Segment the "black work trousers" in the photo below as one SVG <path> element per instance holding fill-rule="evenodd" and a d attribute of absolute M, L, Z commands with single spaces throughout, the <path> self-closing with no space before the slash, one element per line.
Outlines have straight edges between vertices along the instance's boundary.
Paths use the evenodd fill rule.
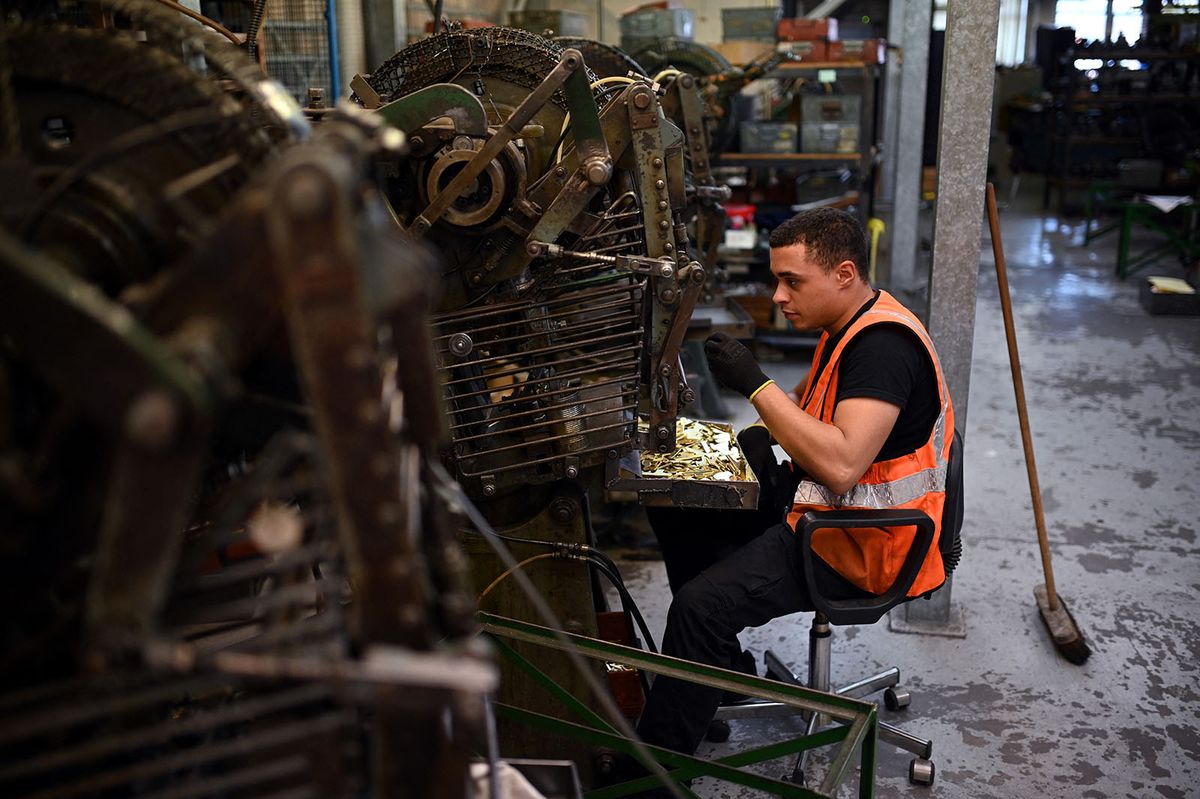
<path fill-rule="evenodd" d="M 805 582 L 796 534 L 772 512 L 765 517 L 752 511 L 673 511 L 655 515 L 652 519 L 661 544 L 674 594 L 661 647 L 662 654 L 731 669 L 742 652 L 737 636 L 745 628 L 758 626 L 786 614 L 814 610 Z M 721 701 L 723 690 L 663 676 L 656 677 L 637 731 L 646 742 L 687 754 L 694 753 Z M 814 575 L 821 593 L 834 600 L 870 596 L 848 582 L 817 557 Z M 726 556 L 704 563 L 705 559 L 722 554 L 722 542 L 745 542 Z M 765 518 L 771 525 L 754 534 L 749 527 Z"/>

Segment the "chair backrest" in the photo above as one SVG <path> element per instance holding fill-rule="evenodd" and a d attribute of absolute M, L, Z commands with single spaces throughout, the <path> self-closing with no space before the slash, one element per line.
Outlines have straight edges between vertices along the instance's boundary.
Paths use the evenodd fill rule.
<path fill-rule="evenodd" d="M 869 624 L 875 622 L 894 606 L 911 599 L 907 594 L 917 576 L 932 543 L 934 532 L 934 521 L 923 512 L 915 510 L 888 509 L 884 510 L 837 510 L 805 513 L 798 521 L 796 531 L 799 536 L 803 570 L 814 606 L 834 624 Z M 916 533 L 908 555 L 890 589 L 877 597 L 858 599 L 834 600 L 824 597 L 817 591 L 811 547 L 813 532 L 824 528 L 847 529 L 866 527 L 888 527 L 916 526 Z M 960 534 L 963 518 L 963 447 L 961 435 L 956 430 L 953 436 L 947 469 L 945 502 L 943 508 L 941 533 L 938 546 L 948 576 L 957 565 L 961 557 L 961 541 Z M 936 588 L 922 595 L 928 598 Z"/>
<path fill-rule="evenodd" d="M 949 456 L 941 531 L 939 541 L 939 548 L 946 573 L 950 574 L 957 566 L 961 558 L 961 530 L 964 512 L 963 444 L 961 434 L 955 430 Z"/>

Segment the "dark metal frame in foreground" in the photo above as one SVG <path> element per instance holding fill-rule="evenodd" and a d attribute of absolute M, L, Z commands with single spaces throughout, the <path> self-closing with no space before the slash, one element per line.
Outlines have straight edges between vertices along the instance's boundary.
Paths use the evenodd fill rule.
<path fill-rule="evenodd" d="M 844 778 L 848 775 L 854 751 L 861 746 L 858 796 L 862 799 L 873 797 L 878 717 L 874 704 L 713 667 L 577 635 L 559 633 L 548 628 L 492 614 L 479 613 L 482 629 L 492 637 L 500 652 L 558 698 L 582 723 L 570 722 L 502 704 L 496 704 L 497 715 L 635 755 L 633 742 L 615 732 L 614 727 L 539 671 L 507 644 L 505 638 L 563 651 L 571 644 L 583 656 L 748 695 L 756 699 L 793 706 L 798 714 L 816 712 L 832 718 L 838 726 L 712 760 L 688 756 L 658 747 L 647 746 L 657 761 L 671 769 L 671 777 L 679 782 L 706 775 L 781 797 L 833 797 Z M 762 762 L 837 743 L 828 771 L 818 789 L 813 789 L 751 772 L 745 768 Z M 654 787 L 659 783 L 652 776 L 588 792 L 588 799 L 612 799 Z M 680 784 L 684 796 L 695 796 Z"/>

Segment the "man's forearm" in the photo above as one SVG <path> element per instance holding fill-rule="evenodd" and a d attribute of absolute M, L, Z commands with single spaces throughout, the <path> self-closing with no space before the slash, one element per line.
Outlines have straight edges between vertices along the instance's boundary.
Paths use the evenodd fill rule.
<path fill-rule="evenodd" d="M 759 392 L 753 403 L 763 422 L 777 442 L 799 467 L 815 480 L 839 493 L 847 490 L 862 474 L 852 474 L 853 469 L 845 436 L 837 426 L 823 423 L 800 409 L 793 398 L 776 385 L 771 385 Z"/>

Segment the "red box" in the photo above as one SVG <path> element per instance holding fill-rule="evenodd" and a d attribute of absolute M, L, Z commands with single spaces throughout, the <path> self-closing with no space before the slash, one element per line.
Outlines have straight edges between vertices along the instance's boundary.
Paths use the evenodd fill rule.
<path fill-rule="evenodd" d="M 834 41 L 838 39 L 837 19 L 828 19 L 786 18 L 779 21 L 776 31 L 778 40 L 786 42 L 806 41 L 807 40 Z"/>
<path fill-rule="evenodd" d="M 859 62 L 867 64 L 883 64 L 886 57 L 886 40 L 878 38 L 873 39 L 828 41 L 828 60 L 834 62 Z"/>

